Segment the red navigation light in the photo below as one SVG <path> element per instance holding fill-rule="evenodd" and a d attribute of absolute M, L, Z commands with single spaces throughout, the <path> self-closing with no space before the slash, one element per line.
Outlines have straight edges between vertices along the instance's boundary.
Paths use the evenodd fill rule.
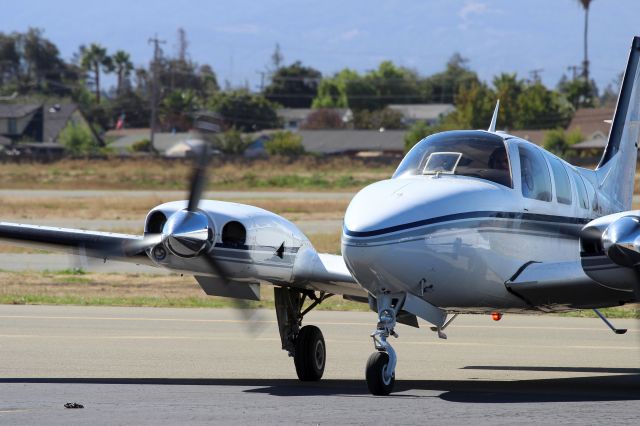
<path fill-rule="evenodd" d="M 491 316 L 494 321 L 498 321 L 501 320 L 502 316 L 502 313 L 498 312 L 493 312 L 492 311 Z"/>

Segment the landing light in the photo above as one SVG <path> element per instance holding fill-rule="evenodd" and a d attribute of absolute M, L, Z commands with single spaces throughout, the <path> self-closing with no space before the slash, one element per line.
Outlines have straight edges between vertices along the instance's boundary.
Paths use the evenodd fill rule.
<path fill-rule="evenodd" d="M 152 252 L 153 256 L 156 260 L 160 261 L 165 259 L 167 254 L 165 249 L 160 243 L 153 248 Z"/>
<path fill-rule="evenodd" d="M 502 317 L 502 313 L 498 312 L 493 312 L 492 311 L 491 316 L 494 321 L 500 321 Z"/>

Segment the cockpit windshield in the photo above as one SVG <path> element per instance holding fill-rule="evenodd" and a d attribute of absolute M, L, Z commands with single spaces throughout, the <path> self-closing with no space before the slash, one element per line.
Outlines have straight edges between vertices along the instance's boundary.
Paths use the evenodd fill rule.
<path fill-rule="evenodd" d="M 397 178 L 409 175 L 422 175 L 451 174 L 481 178 L 489 180 L 505 186 L 512 187 L 512 182 L 508 157 L 505 144 L 500 136 L 480 131 L 453 131 L 435 134 L 427 137 L 414 146 L 405 157 L 392 177 Z"/>

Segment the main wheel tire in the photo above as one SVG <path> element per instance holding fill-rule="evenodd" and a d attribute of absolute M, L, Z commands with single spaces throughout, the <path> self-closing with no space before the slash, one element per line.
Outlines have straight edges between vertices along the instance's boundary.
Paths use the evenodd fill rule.
<path fill-rule="evenodd" d="M 366 380 L 369 391 L 374 395 L 389 395 L 393 389 L 395 381 L 395 371 L 389 380 L 385 380 L 385 375 L 389 362 L 389 355 L 385 352 L 378 351 L 371 354 L 367 361 L 366 370 Z"/>
<path fill-rule="evenodd" d="M 311 325 L 307 325 L 302 328 L 297 337 L 294 361 L 298 378 L 302 381 L 317 381 L 321 379 L 324 371 L 326 359 L 326 348 L 324 339 L 321 331 L 318 327 Z"/>

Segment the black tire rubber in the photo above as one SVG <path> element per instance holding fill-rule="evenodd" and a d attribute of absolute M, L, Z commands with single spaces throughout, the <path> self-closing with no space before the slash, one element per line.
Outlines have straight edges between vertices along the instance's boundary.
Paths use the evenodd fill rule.
<path fill-rule="evenodd" d="M 374 395 L 378 395 L 385 396 L 390 394 L 393 389 L 395 381 L 395 372 L 387 384 L 383 377 L 383 372 L 389 361 L 389 355 L 385 352 L 378 351 L 373 353 L 372 353 L 368 359 L 366 367 L 366 380 L 369 391 Z"/>
<path fill-rule="evenodd" d="M 324 372 L 326 361 L 326 348 L 324 339 L 321 331 L 318 327 L 311 325 L 307 325 L 302 328 L 297 336 L 294 362 L 298 378 L 302 381 L 316 381 L 320 380 Z"/>

